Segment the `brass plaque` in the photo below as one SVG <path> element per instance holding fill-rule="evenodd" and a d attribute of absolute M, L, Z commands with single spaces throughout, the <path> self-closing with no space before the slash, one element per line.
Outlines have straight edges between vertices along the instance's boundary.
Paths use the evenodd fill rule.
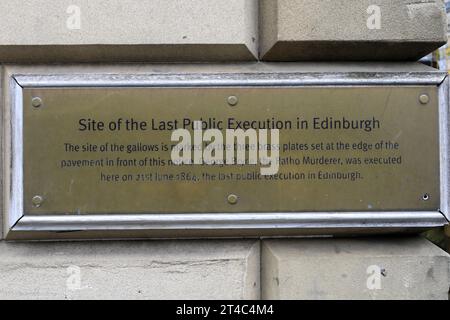
<path fill-rule="evenodd" d="M 23 92 L 23 154 L 24 210 L 28 214 L 188 213 L 250 212 L 382 211 L 436 211 L 439 207 L 438 91 L 433 87 L 368 87 L 230 88 L 25 88 Z M 172 147 L 178 143 L 170 141 L 173 130 L 181 128 L 192 129 L 192 121 L 202 120 L 206 128 L 232 129 L 245 128 L 279 128 L 279 171 L 274 175 L 260 175 L 260 165 L 210 165 L 206 164 L 176 165 L 170 162 Z M 420 95 L 428 95 L 429 102 L 420 99 Z"/>

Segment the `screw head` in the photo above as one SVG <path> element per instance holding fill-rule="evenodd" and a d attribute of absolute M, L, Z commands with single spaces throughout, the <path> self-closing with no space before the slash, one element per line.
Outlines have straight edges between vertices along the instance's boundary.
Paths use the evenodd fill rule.
<path fill-rule="evenodd" d="M 239 199 L 237 195 L 233 194 L 229 194 L 231 195 L 228 195 L 227 200 L 229 204 L 233 205 L 237 204 L 238 200 Z"/>
<path fill-rule="evenodd" d="M 421 104 L 428 104 L 430 100 L 429 95 L 425 94 L 421 94 L 419 97 L 419 100 Z"/>
<path fill-rule="evenodd" d="M 430 199 L 430 195 L 427 193 L 425 193 L 422 197 L 423 201 L 428 201 Z"/>
<path fill-rule="evenodd" d="M 228 104 L 231 106 L 235 106 L 237 105 L 239 100 L 238 101 L 238 97 L 234 96 L 229 96 L 227 100 Z"/>
<path fill-rule="evenodd" d="M 33 206 L 37 208 L 40 207 L 44 200 L 42 196 L 38 195 L 37 195 L 32 198 L 32 202 Z"/>
<path fill-rule="evenodd" d="M 34 99 L 33 97 L 31 103 L 33 107 L 38 108 L 42 106 L 42 99 L 38 97 L 34 97 Z"/>

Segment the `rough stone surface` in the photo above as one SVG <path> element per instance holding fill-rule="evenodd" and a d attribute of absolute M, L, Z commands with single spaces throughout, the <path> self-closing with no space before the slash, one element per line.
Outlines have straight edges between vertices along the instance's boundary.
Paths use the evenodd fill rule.
<path fill-rule="evenodd" d="M 400 0 L 396 1 L 388 0 L 352 0 L 340 1 L 338 6 L 335 0 L 313 1 L 309 0 L 260 0 L 260 56 L 263 60 L 272 61 L 319 60 L 417 60 L 447 42 L 446 30 L 447 26 L 444 4 L 442 0 Z M 369 22 L 376 21 L 370 19 L 375 12 L 368 7 L 375 4 L 379 6 L 381 14 L 379 29 L 377 25 Z"/>
<path fill-rule="evenodd" d="M 0 242 L 0 299 L 224 299 L 258 299 L 260 290 L 259 283 L 259 242 L 252 240 L 230 240 L 218 241 L 146 241 L 112 242 L 20 243 L 10 243 Z"/>
<path fill-rule="evenodd" d="M 228 61 L 255 60 L 257 55 L 258 21 L 258 0 L 144 0 L 81 0 L 74 2 L 70 0 L 22 1 L 8 0 L 1 0 L 0 5 L 0 62 L 58 62 L 151 61 Z"/>
<path fill-rule="evenodd" d="M 134 241 L 48 242 L 32 242 L 22 243 L 0 242 L 0 299 L 257 299 L 261 297 L 265 299 L 447 299 L 449 284 L 449 255 L 421 237 L 395 238 L 380 238 L 366 239 L 304 239 L 262 240 L 261 257 L 259 240 L 212 240 Z M 379 290 L 375 279 L 379 279 Z"/>
<path fill-rule="evenodd" d="M 448 299 L 449 285 L 450 256 L 442 250 L 435 246 L 425 239 L 420 237 L 409 237 L 405 238 L 339 239 L 315 239 L 263 240 L 261 257 L 262 273 L 261 277 L 262 299 Z"/>

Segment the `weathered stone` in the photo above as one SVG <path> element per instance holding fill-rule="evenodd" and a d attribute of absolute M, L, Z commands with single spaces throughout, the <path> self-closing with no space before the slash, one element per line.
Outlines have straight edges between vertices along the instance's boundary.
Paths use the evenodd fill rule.
<path fill-rule="evenodd" d="M 265 61 L 325 60 L 417 60 L 446 43 L 447 39 L 446 29 L 447 25 L 444 5 L 442 0 L 420 0 L 416 1 L 406 0 L 393 1 L 389 0 L 380 0 L 375 3 L 371 0 L 353 0 L 339 1 L 339 5 L 335 0 L 312 1 L 308 0 L 260 0 L 260 57 Z M 378 21 L 377 10 L 374 4 L 378 6 L 380 14 Z"/>
<path fill-rule="evenodd" d="M 26 1 L 2 0 L 0 4 L 0 62 L 59 62 L 154 61 L 222 61 L 255 60 L 257 55 L 258 7 L 256 0 L 230 0 L 225 2 L 220 0 L 162 0 L 99 0 L 95 1 L 83 0 L 75 2 L 66 0 Z"/>
<path fill-rule="evenodd" d="M 235 241 L 231 240 L 217 241 L 168 241 L 90 242 L 40 243 L 10 243 L 0 242 L 0 299 L 258 299 L 260 290 L 259 283 L 259 242 L 250 240 Z"/>
<path fill-rule="evenodd" d="M 398 238 L 346 239 L 314 239 L 264 240 L 262 246 L 262 270 L 261 283 L 263 299 L 448 299 L 449 285 L 449 270 L 450 256 L 446 253 L 423 238 L 419 237 Z"/>

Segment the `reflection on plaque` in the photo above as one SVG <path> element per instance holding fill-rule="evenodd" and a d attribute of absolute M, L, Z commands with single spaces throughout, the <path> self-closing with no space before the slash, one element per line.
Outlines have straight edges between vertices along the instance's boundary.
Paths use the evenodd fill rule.
<path fill-rule="evenodd" d="M 439 129 L 437 87 L 381 87 L 220 88 L 24 88 L 23 93 L 23 158 L 24 210 L 27 215 L 54 214 L 81 215 L 90 214 L 179 213 L 306 212 L 333 211 L 436 211 L 439 207 Z M 226 149 L 223 164 L 175 164 L 171 156 L 178 142 L 171 139 L 176 129 L 186 129 L 191 139 L 203 139 L 201 147 L 206 149 L 205 131 L 215 129 L 226 139 L 226 130 L 255 130 L 259 144 L 265 131 L 269 143 L 271 130 L 279 130 L 278 156 L 272 164 L 275 172 L 263 175 L 261 169 L 270 166 L 259 161 L 255 164 L 226 164 Z M 196 136 L 194 123 L 200 123 L 201 127 Z"/>

